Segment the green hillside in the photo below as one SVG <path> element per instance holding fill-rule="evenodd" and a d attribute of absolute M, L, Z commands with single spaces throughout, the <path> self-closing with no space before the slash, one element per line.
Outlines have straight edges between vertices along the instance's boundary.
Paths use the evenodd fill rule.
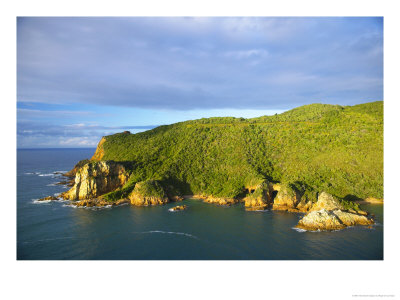
<path fill-rule="evenodd" d="M 372 197 L 383 198 L 383 101 L 351 106 L 315 104 L 302 106 L 278 115 L 248 119 L 228 117 L 202 119 L 178 123 L 135 134 L 120 133 L 105 137 L 105 141 L 95 159 L 125 161 L 132 171 L 132 175 L 124 190 L 129 192 L 133 187 L 135 182 L 151 179 L 158 180 L 171 189 L 178 189 L 180 193 L 212 195 L 222 197 L 242 197 L 246 190 L 266 179 L 291 185 L 303 192 L 309 199 L 318 192 L 325 191 L 341 198 L 350 199 Z M 124 193 L 118 192 L 107 195 L 112 198 L 122 197 Z"/>

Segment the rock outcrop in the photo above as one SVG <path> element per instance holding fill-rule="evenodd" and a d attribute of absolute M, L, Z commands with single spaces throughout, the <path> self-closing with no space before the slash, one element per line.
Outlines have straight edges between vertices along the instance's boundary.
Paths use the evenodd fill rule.
<path fill-rule="evenodd" d="M 181 211 L 187 209 L 187 205 L 179 205 L 181 206 L 176 206 L 172 208 L 171 208 L 168 210 L 172 212 L 177 211 Z"/>
<path fill-rule="evenodd" d="M 231 205 L 235 204 L 239 202 L 239 200 L 233 198 L 217 197 L 211 196 L 207 196 L 203 201 L 203 202 L 215 204 L 228 206 Z"/>
<path fill-rule="evenodd" d="M 78 207 L 98 207 L 113 206 L 117 206 L 122 204 L 129 203 L 129 200 L 127 199 L 121 199 L 116 201 L 110 202 L 111 201 L 106 201 L 100 198 L 101 199 L 88 199 L 77 201 L 72 202 L 71 204 Z"/>
<path fill-rule="evenodd" d="M 361 225 L 369 225 L 374 223 L 373 219 L 366 216 L 353 213 L 347 212 L 337 209 L 330 211 L 322 209 L 317 211 L 313 211 L 309 213 L 301 219 L 296 227 L 301 229 L 314 231 L 319 230 L 337 230 L 342 229 L 348 226 Z"/>
<path fill-rule="evenodd" d="M 75 177 L 77 172 L 86 164 L 90 162 L 88 159 L 84 159 L 84 160 L 79 161 L 74 167 L 73 169 L 63 174 L 62 175 L 66 177 L 73 178 Z"/>
<path fill-rule="evenodd" d="M 277 188 L 279 189 L 274 200 L 273 205 L 273 210 L 282 210 L 295 209 L 296 206 L 300 199 L 300 195 L 293 189 L 290 186 L 286 185 L 281 185 L 281 186 Z"/>
<path fill-rule="evenodd" d="M 314 203 L 310 209 L 310 211 L 318 211 L 322 209 L 329 210 L 327 211 L 338 209 L 342 210 L 344 208 L 340 201 L 331 195 L 325 192 L 321 192 L 318 197 L 318 199 L 316 203 Z"/>
<path fill-rule="evenodd" d="M 274 184 L 273 189 L 277 192 L 276 196 L 273 201 L 272 210 L 280 210 L 292 212 L 307 212 L 311 208 L 312 204 L 312 200 L 302 197 L 301 193 L 287 184 Z"/>
<path fill-rule="evenodd" d="M 58 200 L 58 198 L 54 196 L 49 196 L 36 200 L 39 201 L 51 201 Z"/>
<path fill-rule="evenodd" d="M 309 211 L 313 204 L 313 202 L 312 201 L 307 199 L 304 197 L 303 196 L 298 204 L 297 203 L 296 210 L 299 212 L 305 212 Z"/>
<path fill-rule="evenodd" d="M 129 196 L 130 203 L 135 206 L 163 205 L 169 202 L 167 195 L 159 182 L 155 180 L 149 180 L 136 183 L 135 188 Z"/>
<path fill-rule="evenodd" d="M 352 208 L 346 209 L 340 201 L 333 196 L 325 192 L 321 192 L 318 197 L 318 201 L 312 205 L 308 214 L 301 219 L 296 227 L 302 229 L 315 231 L 316 230 L 338 230 L 349 226 L 362 225 L 369 225 L 375 223 L 372 217 L 368 217 L 368 213 L 360 210 L 356 210 Z"/>
<path fill-rule="evenodd" d="M 112 191 L 124 185 L 127 181 L 129 177 L 129 174 L 123 165 L 112 161 L 101 161 L 99 162 L 89 162 L 79 169 L 76 173 L 74 186 L 68 191 L 61 195 L 64 199 L 73 200 L 78 200 L 95 198 L 101 195 Z"/>
<path fill-rule="evenodd" d="M 255 190 L 250 194 L 244 198 L 245 206 L 246 210 L 253 211 L 263 210 L 267 208 L 271 201 L 272 195 L 272 190 L 273 192 L 272 186 L 273 185 L 266 181 L 255 187 Z"/>

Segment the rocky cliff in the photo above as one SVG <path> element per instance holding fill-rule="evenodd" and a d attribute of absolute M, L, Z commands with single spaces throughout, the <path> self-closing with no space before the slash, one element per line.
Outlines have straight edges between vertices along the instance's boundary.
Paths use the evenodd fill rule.
<path fill-rule="evenodd" d="M 106 138 L 104 137 L 102 137 L 96 149 L 95 153 L 91 159 L 91 160 L 96 161 L 101 161 L 104 155 L 104 143 L 106 142 Z"/>
<path fill-rule="evenodd" d="M 122 164 L 111 161 L 101 161 L 99 162 L 91 162 L 87 163 L 76 172 L 74 185 L 70 190 L 60 195 L 65 199 L 72 200 L 91 199 L 112 191 L 123 186 L 127 181 L 129 177 L 129 173 Z"/>

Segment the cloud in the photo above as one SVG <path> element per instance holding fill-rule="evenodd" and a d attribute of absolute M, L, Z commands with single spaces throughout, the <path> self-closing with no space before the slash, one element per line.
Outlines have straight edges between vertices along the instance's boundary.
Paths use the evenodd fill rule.
<path fill-rule="evenodd" d="M 339 104 L 349 104 L 383 99 L 383 33 L 382 18 L 96 18 L 18 18 L 17 33 L 17 93 L 18 101 L 55 104 L 81 104 L 173 110 L 212 109 L 222 108 L 285 109 L 298 105 L 324 101 Z M 356 85 L 352 87 L 344 83 L 350 79 Z"/>
<path fill-rule="evenodd" d="M 234 51 L 230 51 L 223 54 L 227 57 L 232 57 L 236 59 L 242 59 L 255 58 L 253 57 L 260 58 L 264 58 L 268 56 L 268 51 L 267 51 L 263 49 L 249 49 L 251 50 Z"/>
<path fill-rule="evenodd" d="M 74 147 L 94 147 L 97 143 L 99 141 L 92 138 L 88 137 L 83 136 L 85 137 L 76 137 L 72 138 L 60 139 L 59 143 L 61 146 Z"/>
<path fill-rule="evenodd" d="M 18 147 L 52 147 L 56 146 L 67 147 L 91 147 L 96 146 L 102 136 L 104 136 L 127 130 L 131 130 L 135 133 L 155 128 L 159 125 L 134 126 L 130 125 L 126 126 L 104 126 L 96 124 L 87 124 L 83 123 L 62 125 L 51 124 L 38 121 L 19 121 L 17 124 L 17 143 Z"/>

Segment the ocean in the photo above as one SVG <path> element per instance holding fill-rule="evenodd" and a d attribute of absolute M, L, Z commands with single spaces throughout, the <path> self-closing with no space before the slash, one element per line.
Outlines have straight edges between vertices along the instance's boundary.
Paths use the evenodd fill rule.
<path fill-rule="evenodd" d="M 362 205 L 363 209 L 375 214 L 377 223 L 371 228 L 359 226 L 331 232 L 306 232 L 293 229 L 302 214 L 275 211 L 249 212 L 244 210 L 243 204 L 227 207 L 204 203 L 199 200 L 189 199 L 184 201 L 189 209 L 178 212 L 168 212 L 176 203 L 152 207 L 133 207 L 128 205 L 110 208 L 75 208 L 64 201 L 36 202 L 37 199 L 65 191 L 67 187 L 55 184 L 64 179 L 58 172 L 68 171 L 80 160 L 91 157 L 96 149 L 18 149 L 17 154 L 17 260 L 24 260 L 383 260 L 383 205 Z"/>

